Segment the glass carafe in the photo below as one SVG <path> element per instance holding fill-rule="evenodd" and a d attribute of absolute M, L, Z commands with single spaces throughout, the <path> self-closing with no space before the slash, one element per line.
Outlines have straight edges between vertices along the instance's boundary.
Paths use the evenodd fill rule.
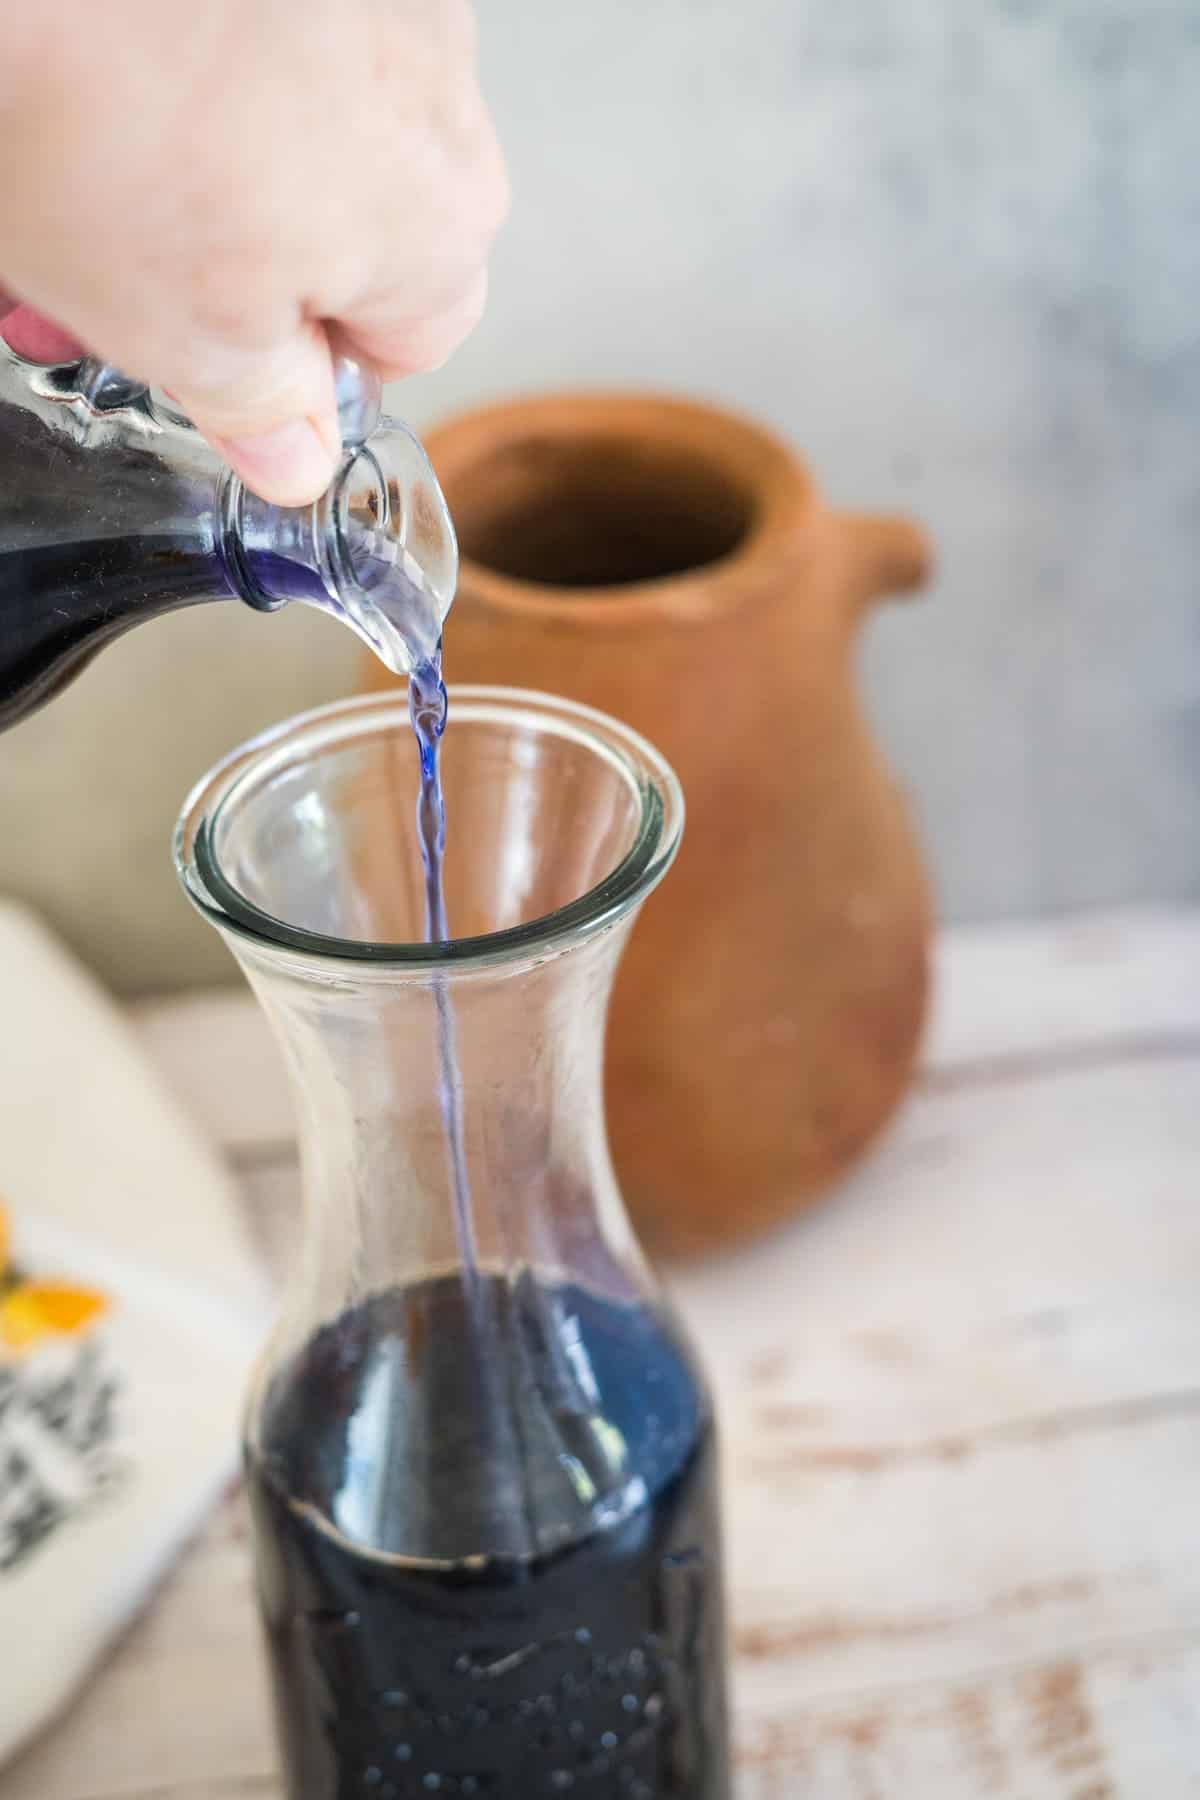
<path fill-rule="evenodd" d="M 403 696 L 348 702 L 300 718 L 237 751 L 194 790 L 179 825 L 178 860 L 188 894 L 225 936 L 256 991 L 287 1057 L 299 1119 L 306 1215 L 290 1285 L 251 1395 L 244 1442 L 260 1591 L 290 1800 L 411 1800 L 433 1794 L 515 1800 L 568 1795 L 614 1800 L 729 1800 L 721 1562 L 713 1421 L 707 1389 L 683 1334 L 631 1234 L 608 1154 L 601 1083 L 604 1018 L 614 970 L 637 909 L 667 869 L 679 841 L 683 805 L 674 775 L 649 744 L 604 716 L 544 696 L 478 688 L 453 690 L 442 756 L 448 824 L 445 883 L 452 942 L 422 943 L 424 876 L 412 823 L 418 764 Z"/>

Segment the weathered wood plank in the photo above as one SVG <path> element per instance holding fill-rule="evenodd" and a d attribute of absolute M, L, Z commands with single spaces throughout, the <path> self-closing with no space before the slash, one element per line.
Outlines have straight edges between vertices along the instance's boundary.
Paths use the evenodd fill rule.
<path fill-rule="evenodd" d="M 1081 1655 L 1064 1655 L 951 1681 L 845 1695 L 814 1704 L 798 1703 L 743 1725 L 738 1800 L 898 1800 L 926 1800 L 926 1796 L 1001 1796 L 1008 1800 L 1121 1800 L 1194 1795 L 1200 1790 L 1200 1639 L 1160 1637 Z"/>

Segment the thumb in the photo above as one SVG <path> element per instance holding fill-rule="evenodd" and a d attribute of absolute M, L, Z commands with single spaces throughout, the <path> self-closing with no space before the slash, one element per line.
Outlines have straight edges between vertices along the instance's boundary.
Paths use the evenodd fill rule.
<path fill-rule="evenodd" d="M 323 329 L 316 323 L 300 327 L 292 339 L 264 354 L 223 348 L 197 373 L 194 361 L 188 376 L 173 383 L 171 393 L 201 433 L 255 494 L 278 505 L 299 506 L 316 500 L 332 480 L 341 450 L 330 345 Z"/>

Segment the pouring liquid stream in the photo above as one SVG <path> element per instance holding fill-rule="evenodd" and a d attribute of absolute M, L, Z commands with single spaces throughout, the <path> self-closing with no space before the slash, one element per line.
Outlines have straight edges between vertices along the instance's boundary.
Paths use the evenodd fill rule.
<path fill-rule="evenodd" d="M 420 768 L 416 823 L 425 876 L 425 936 L 428 943 L 446 943 L 450 937 L 444 894 L 443 871 L 446 822 L 439 763 L 439 749 L 448 714 L 447 694 L 441 670 L 441 643 L 432 656 L 415 663 L 409 678 L 409 713 L 418 749 Z M 443 1121 L 450 1171 L 457 1242 L 468 1290 L 477 1287 L 478 1261 L 464 1138 L 462 1082 L 457 1060 L 453 1011 L 445 978 L 440 973 L 433 979 L 438 1031 L 439 1076 Z"/>
<path fill-rule="evenodd" d="M 449 942 L 451 935 L 445 901 L 443 873 L 446 823 L 439 754 L 448 714 L 448 699 L 442 672 L 441 621 L 437 601 L 405 554 L 366 532 L 358 568 L 360 599 L 344 596 L 345 619 L 394 673 L 408 672 L 409 713 L 419 758 L 416 826 L 425 879 L 424 940 L 432 944 Z M 434 976 L 441 1109 L 449 1168 L 455 1230 L 469 1315 L 481 1326 L 478 1255 L 464 1137 L 462 1081 L 457 1061 L 453 1008 L 444 975 Z"/>

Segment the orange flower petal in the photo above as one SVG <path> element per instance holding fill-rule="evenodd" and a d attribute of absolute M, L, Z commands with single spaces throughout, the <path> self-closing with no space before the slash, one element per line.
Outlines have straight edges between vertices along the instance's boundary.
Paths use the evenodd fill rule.
<path fill-rule="evenodd" d="M 78 1335 L 109 1309 L 107 1297 L 95 1290 L 47 1282 L 25 1282 L 0 1298 L 0 1343 L 13 1350 L 23 1350 L 48 1337 Z"/>

